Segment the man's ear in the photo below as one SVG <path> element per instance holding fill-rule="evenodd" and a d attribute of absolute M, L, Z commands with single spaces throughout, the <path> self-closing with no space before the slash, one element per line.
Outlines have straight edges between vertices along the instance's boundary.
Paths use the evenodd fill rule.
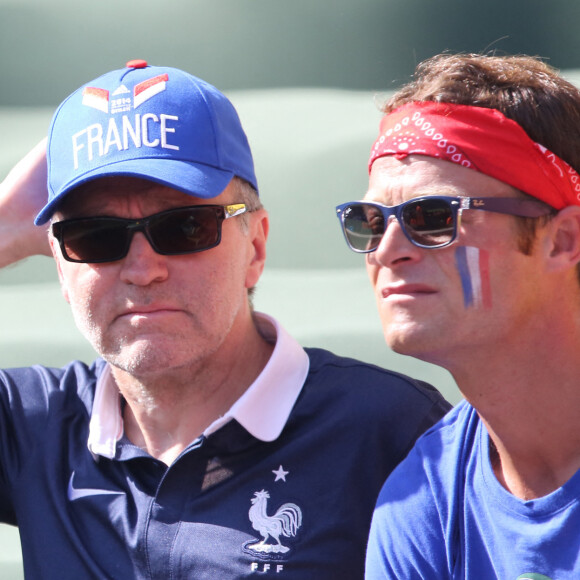
<path fill-rule="evenodd" d="M 546 239 L 550 269 L 554 270 L 572 268 L 576 266 L 580 261 L 580 206 L 570 206 L 561 210 L 551 219 L 546 230 L 548 235 Z"/>
<path fill-rule="evenodd" d="M 250 213 L 249 228 L 249 236 L 251 243 L 251 253 L 249 257 L 246 279 L 246 288 L 253 288 L 257 283 L 264 269 L 266 258 L 266 246 L 269 230 L 269 219 L 267 211 L 263 209 Z"/>
<path fill-rule="evenodd" d="M 61 263 L 62 258 L 58 244 L 57 240 L 49 233 L 49 242 L 53 257 L 55 261 L 61 289 L 61 292 L 65 300 L 70 303 L 68 292 L 66 287 L 65 280 L 62 270 Z"/>

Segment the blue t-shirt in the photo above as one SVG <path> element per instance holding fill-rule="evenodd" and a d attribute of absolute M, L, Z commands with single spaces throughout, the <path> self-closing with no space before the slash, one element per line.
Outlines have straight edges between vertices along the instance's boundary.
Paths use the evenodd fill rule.
<path fill-rule="evenodd" d="M 77 361 L 61 370 L 38 367 L 0 371 L 0 520 L 19 526 L 26 579 L 170 579 L 223 580 L 259 577 L 284 579 L 351 580 L 363 578 L 365 549 L 374 503 L 385 478 L 410 450 L 416 438 L 444 414 L 449 406 L 432 387 L 392 372 L 316 349 L 306 349 L 311 363 L 304 386 L 279 437 L 270 443 L 256 439 L 234 419 L 210 435 L 198 438 L 168 467 L 122 437 L 112 458 L 94 455 L 86 448 L 96 383 L 106 365 L 101 359 L 89 367 Z"/>
<path fill-rule="evenodd" d="M 389 478 L 380 494 L 373 519 L 367 558 L 366 580 L 391 579 L 420 580 L 571 580 L 580 578 L 580 472 L 576 473 L 563 487 L 544 497 L 528 501 L 520 500 L 504 489 L 495 476 L 489 457 L 489 436 L 473 407 L 463 401 L 418 441 L 416 446 Z"/>

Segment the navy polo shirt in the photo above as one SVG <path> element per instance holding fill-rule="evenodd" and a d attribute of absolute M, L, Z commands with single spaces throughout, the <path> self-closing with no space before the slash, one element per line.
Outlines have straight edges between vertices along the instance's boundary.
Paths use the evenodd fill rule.
<path fill-rule="evenodd" d="M 61 369 L 34 367 L 0 372 L 0 520 L 19 526 L 26 577 L 34 579 L 143 578 L 187 578 L 219 580 L 261 577 L 285 579 L 351 580 L 363 577 L 366 541 L 375 500 L 385 478 L 407 453 L 419 435 L 450 408 L 433 387 L 383 369 L 317 349 L 303 349 L 270 318 L 259 315 L 260 330 L 277 343 L 273 356 L 261 375 L 225 416 L 217 420 L 168 467 L 124 438 L 120 400 L 103 359 L 89 366 L 77 361 Z"/>

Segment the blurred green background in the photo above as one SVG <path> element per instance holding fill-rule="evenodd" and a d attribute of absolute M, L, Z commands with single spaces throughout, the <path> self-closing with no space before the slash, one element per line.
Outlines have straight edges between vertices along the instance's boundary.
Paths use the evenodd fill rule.
<path fill-rule="evenodd" d="M 417 62 L 442 50 L 490 51 L 536 54 L 546 57 L 558 68 L 578 67 L 578 21 L 580 6 L 573 0 L 488 0 L 484 1 L 460 0 L 255 0 L 137 0 L 86 2 L 82 0 L 0 0 L 0 37 L 2 84 L 0 104 L 34 106 L 57 103 L 80 84 L 133 58 L 144 58 L 155 64 L 171 64 L 197 74 L 223 90 L 304 87 L 325 87 L 360 90 L 385 90 L 408 76 Z"/>
<path fill-rule="evenodd" d="M 540 55 L 574 81 L 580 64 L 580 4 L 574 0 L 487 0 L 291 0 L 139 0 L 86 2 L 79 0 L 0 0 L 0 177 L 45 134 L 54 106 L 80 85 L 135 58 L 184 69 L 211 82 L 228 94 L 238 109 L 254 152 L 262 199 L 271 214 L 271 231 L 267 269 L 256 293 L 255 308 L 274 314 L 304 345 L 323 347 L 407 373 L 435 384 L 454 404 L 460 397 L 452 378 L 442 369 L 391 353 L 384 344 L 362 258 L 347 251 L 333 211 L 335 204 L 363 196 L 366 186 L 366 159 L 380 119 L 376 102 L 409 78 L 417 62 L 444 50 Z M 74 357 L 90 361 L 95 355 L 76 330 L 66 304 L 61 297 L 51 259 L 36 258 L 0 271 L 0 367 L 40 363 L 60 366 Z M 0 579 L 22 578 L 18 538 L 15 529 L 0 525 Z"/>

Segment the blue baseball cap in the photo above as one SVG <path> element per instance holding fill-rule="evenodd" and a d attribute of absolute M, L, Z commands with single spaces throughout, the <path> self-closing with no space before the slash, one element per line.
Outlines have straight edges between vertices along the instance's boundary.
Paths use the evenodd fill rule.
<path fill-rule="evenodd" d="M 68 192 L 84 183 L 105 176 L 130 176 L 143 178 L 165 185 L 196 197 L 207 199 L 219 196 L 234 176 L 242 177 L 258 190 L 250 147 L 238 115 L 232 103 L 216 88 L 202 80 L 176 68 L 149 66 L 144 60 L 128 62 L 126 68 L 110 72 L 84 85 L 67 98 L 55 112 L 49 130 L 47 150 L 48 174 L 48 202 L 35 219 L 35 224 L 40 225 L 48 221 Z"/>

